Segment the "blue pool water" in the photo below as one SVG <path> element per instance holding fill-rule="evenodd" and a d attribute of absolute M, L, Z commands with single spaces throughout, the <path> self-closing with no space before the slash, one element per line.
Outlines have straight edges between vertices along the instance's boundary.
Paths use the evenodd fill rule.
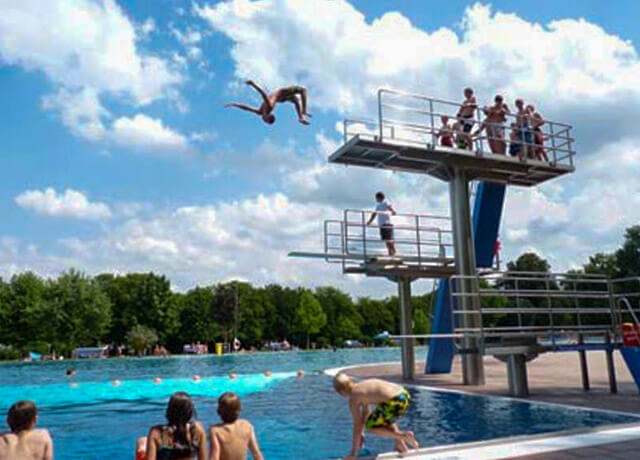
<path fill-rule="evenodd" d="M 254 423 L 265 458 L 272 460 L 337 458 L 347 453 L 350 445 L 351 421 L 346 402 L 333 391 L 330 378 L 321 373 L 323 369 L 358 363 L 381 362 L 400 359 L 398 349 L 378 349 L 258 354 L 229 356 L 126 359 L 72 362 L 78 373 L 71 381 L 63 375 L 70 362 L 7 364 L 0 365 L 0 410 L 3 415 L 11 402 L 20 399 L 32 399 L 41 407 L 40 425 L 48 427 L 54 438 L 57 459 L 131 459 L 135 438 L 145 434 L 150 425 L 162 422 L 167 399 L 174 391 L 185 390 L 194 396 L 199 418 L 206 426 L 217 422 L 216 397 L 225 390 L 237 391 L 243 398 L 243 415 Z M 623 423 L 638 420 L 627 416 L 525 403 L 501 399 L 411 389 L 414 403 L 400 424 L 414 429 L 421 445 L 430 446 L 617 423 Z M 367 436 L 369 454 L 391 450 L 390 442 Z M 304 369 L 308 375 L 301 379 L 295 377 L 296 369 Z M 232 381 L 225 377 L 230 371 L 239 374 L 238 380 Z M 193 374 L 202 375 L 202 381 L 196 383 L 191 380 Z M 261 374 L 269 368 L 275 374 L 268 378 Z M 122 381 L 121 386 L 113 386 L 110 382 L 116 378 Z M 163 379 L 161 384 L 153 384 L 152 379 L 157 376 Z"/>

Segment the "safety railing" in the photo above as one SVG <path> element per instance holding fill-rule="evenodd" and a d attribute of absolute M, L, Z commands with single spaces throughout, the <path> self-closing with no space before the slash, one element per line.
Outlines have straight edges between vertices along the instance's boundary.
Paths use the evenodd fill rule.
<path fill-rule="evenodd" d="M 450 285 L 453 318 L 456 334 L 480 337 L 483 347 L 485 341 L 498 338 L 526 338 L 542 341 L 554 348 L 558 345 L 558 340 L 565 344 L 567 340 L 581 341 L 587 338 L 598 337 L 606 341 L 619 339 L 620 333 L 619 326 L 623 320 L 624 310 L 615 300 L 629 295 L 640 300 L 640 279 L 611 280 L 599 275 L 567 273 L 507 272 L 495 274 L 490 278 L 477 276 L 453 276 Z M 636 282 L 638 290 L 627 290 L 615 293 L 614 286 Z M 466 314 L 466 322 L 461 320 Z"/>
<path fill-rule="evenodd" d="M 453 259 L 452 231 L 449 217 L 434 215 L 423 215 L 398 213 L 390 217 L 394 237 L 390 241 L 395 246 L 396 252 L 395 257 L 408 264 L 419 266 L 431 265 L 439 261 L 445 262 Z M 381 237 L 377 216 L 370 224 L 369 222 L 374 211 L 366 210 L 348 209 L 344 211 L 342 220 L 327 220 L 324 224 L 324 247 L 327 262 L 341 263 L 345 267 L 376 258 L 389 256 L 386 242 Z"/>
<path fill-rule="evenodd" d="M 461 120 L 455 128 L 453 124 L 457 122 L 456 116 L 462 104 L 449 101 L 387 89 L 379 89 L 378 94 L 378 121 L 348 119 L 343 122 L 343 135 L 345 142 L 355 135 L 381 142 L 398 143 L 430 148 L 446 149 L 455 147 L 472 150 L 478 155 L 490 153 L 510 155 L 517 157 L 522 161 L 541 161 L 555 165 L 565 165 L 573 167 L 575 152 L 573 148 L 574 140 L 571 135 L 572 128 L 569 124 L 548 120 L 536 120 L 532 116 L 520 117 L 514 113 L 505 114 L 504 122 L 488 121 L 483 107 L 477 107 L 472 117 Z M 448 117 L 451 121 L 448 128 L 443 126 L 441 117 Z M 443 134 L 450 139 L 443 142 Z"/>

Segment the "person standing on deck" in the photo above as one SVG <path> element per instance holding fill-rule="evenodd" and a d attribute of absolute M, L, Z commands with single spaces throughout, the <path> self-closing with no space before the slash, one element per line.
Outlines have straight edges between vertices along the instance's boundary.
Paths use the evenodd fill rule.
<path fill-rule="evenodd" d="M 396 253 L 396 248 L 394 240 L 394 232 L 393 225 L 391 221 L 391 215 L 396 215 L 396 211 L 386 199 L 384 193 L 378 191 L 375 196 L 376 202 L 375 209 L 366 225 L 369 226 L 377 216 L 378 220 L 378 226 L 380 231 L 380 235 L 386 246 L 389 256 L 394 256 Z"/>

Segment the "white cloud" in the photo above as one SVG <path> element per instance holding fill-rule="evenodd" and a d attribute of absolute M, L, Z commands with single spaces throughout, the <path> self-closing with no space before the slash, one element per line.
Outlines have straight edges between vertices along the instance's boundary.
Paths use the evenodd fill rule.
<path fill-rule="evenodd" d="M 44 99 L 43 106 L 48 109 L 59 111 L 63 122 L 75 134 L 93 141 L 98 140 L 104 136 L 103 118 L 109 114 L 100 102 L 105 93 L 140 107 L 165 97 L 180 103 L 177 88 L 183 81 L 183 76 L 165 59 L 149 54 L 141 53 L 136 44 L 138 37 L 134 25 L 114 0 L 26 0 L 22 1 L 0 0 L 0 62 L 43 72 L 59 89 L 57 93 Z M 147 19 L 139 31 L 144 35 L 154 29 L 154 22 Z"/>
<path fill-rule="evenodd" d="M 374 117 L 373 99 L 379 87 L 390 87 L 455 100 L 462 99 L 461 89 L 468 85 L 474 86 L 481 100 L 488 101 L 497 91 L 505 94 L 509 100 L 521 96 L 537 105 L 548 118 L 589 127 L 582 132 L 581 144 L 611 140 L 622 130 L 635 130 L 633 121 L 640 113 L 640 89 L 637 84 L 640 62 L 632 44 L 583 19 L 563 19 L 543 25 L 528 21 L 514 14 L 492 11 L 488 5 L 476 4 L 466 10 L 461 23 L 461 32 L 445 27 L 430 31 L 420 29 L 399 12 L 389 12 L 368 22 L 363 14 L 345 0 L 307 2 L 303 0 L 230 0 L 195 8 L 196 13 L 209 22 L 212 28 L 228 36 L 233 42 L 231 56 L 235 63 L 235 75 L 240 78 L 257 78 L 270 88 L 294 82 L 307 86 L 310 92 L 310 103 L 316 107 Z M 633 115 L 618 109 L 622 105 L 632 111 Z"/>
<path fill-rule="evenodd" d="M 155 22 L 153 18 L 149 17 L 145 21 L 140 27 L 140 29 L 143 35 L 148 35 L 155 31 L 156 30 L 156 26 Z"/>
<path fill-rule="evenodd" d="M 74 134 L 92 141 L 97 141 L 103 139 L 106 131 L 102 118 L 106 117 L 110 114 L 102 105 L 99 97 L 95 89 L 86 86 L 85 88 L 74 92 L 62 87 L 57 93 L 46 96 L 43 100 L 43 108 L 50 110 L 55 110 L 60 112 L 63 124 L 71 130 Z"/>
<path fill-rule="evenodd" d="M 81 192 L 72 189 L 68 189 L 63 193 L 58 194 L 53 188 L 48 188 L 43 191 L 39 190 L 28 190 L 15 197 L 15 201 L 19 206 L 33 211 L 38 214 L 49 216 L 62 217 L 68 217 L 87 220 L 96 220 L 109 218 L 113 215 L 110 208 L 107 204 L 100 202 L 92 202 Z"/>
<path fill-rule="evenodd" d="M 133 118 L 125 117 L 118 118 L 113 124 L 113 129 L 111 135 L 111 140 L 116 144 L 150 151 L 169 152 L 186 152 L 188 149 L 188 141 L 186 137 L 179 133 L 163 125 L 162 121 L 158 119 L 154 119 L 142 114 L 137 114 Z"/>

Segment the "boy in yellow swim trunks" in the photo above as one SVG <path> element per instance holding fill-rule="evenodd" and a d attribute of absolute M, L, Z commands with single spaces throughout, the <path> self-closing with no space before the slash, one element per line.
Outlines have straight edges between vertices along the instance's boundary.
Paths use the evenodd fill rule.
<path fill-rule="evenodd" d="M 377 436 L 394 439 L 396 450 L 403 453 L 408 451 L 407 443 L 414 448 L 419 447 L 413 432 L 400 430 L 395 422 L 401 416 L 405 414 L 409 407 L 411 398 L 407 390 L 400 386 L 383 380 L 375 379 L 369 379 L 356 383 L 345 373 L 338 373 L 333 380 L 333 385 L 336 391 L 341 395 L 349 398 L 349 405 L 354 425 L 351 451 L 345 459 L 354 460 L 364 443 L 364 432 L 365 428 Z M 377 405 L 371 413 L 369 405 Z"/>

